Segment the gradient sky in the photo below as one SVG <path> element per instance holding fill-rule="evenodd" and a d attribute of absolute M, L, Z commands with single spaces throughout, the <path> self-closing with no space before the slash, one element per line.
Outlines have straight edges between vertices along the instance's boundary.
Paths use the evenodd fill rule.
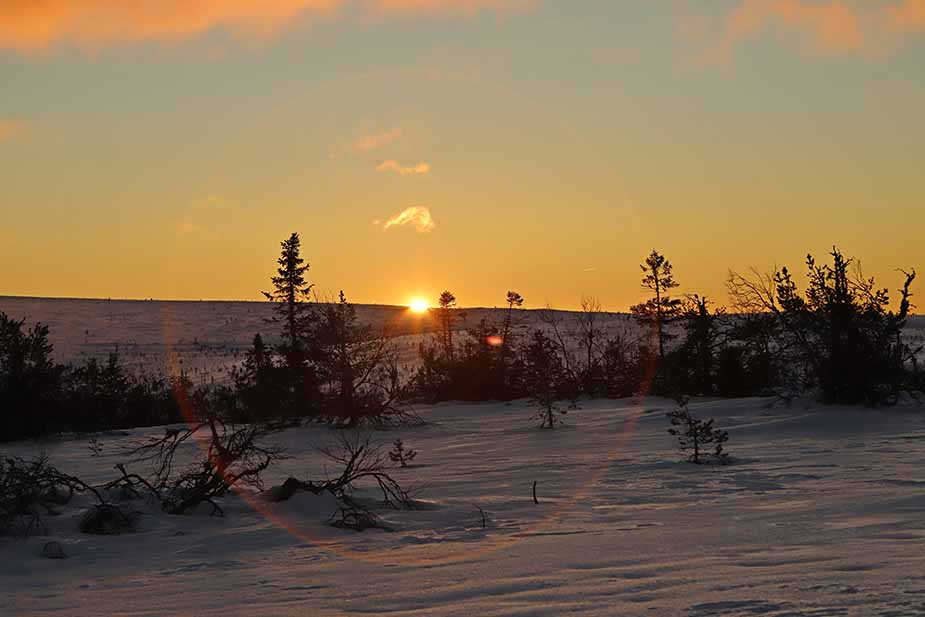
<path fill-rule="evenodd" d="M 925 0 L 284 0 L 260 3 L 226 0 L 4 0 L 0 13 L 0 294 L 92 297 L 257 299 L 267 285 L 282 238 L 299 230 L 317 289 L 333 294 L 342 287 L 357 302 L 401 303 L 450 288 L 464 305 L 500 305 L 508 288 L 521 291 L 530 306 L 576 307 L 582 294 L 594 295 L 610 310 L 623 310 L 641 297 L 638 264 L 654 246 L 669 256 L 683 291 L 705 293 L 725 302 L 725 271 L 787 264 L 800 272 L 805 252 L 825 253 L 835 242 L 893 290 L 899 282 L 895 267 L 925 267 Z"/>

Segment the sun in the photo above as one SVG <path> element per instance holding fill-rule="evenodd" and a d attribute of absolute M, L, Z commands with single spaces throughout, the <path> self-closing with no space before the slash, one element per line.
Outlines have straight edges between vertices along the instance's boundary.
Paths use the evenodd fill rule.
<path fill-rule="evenodd" d="M 409 310 L 414 313 L 421 314 L 425 313 L 430 309 L 429 303 L 425 300 L 421 298 L 412 298 L 408 304 Z"/>

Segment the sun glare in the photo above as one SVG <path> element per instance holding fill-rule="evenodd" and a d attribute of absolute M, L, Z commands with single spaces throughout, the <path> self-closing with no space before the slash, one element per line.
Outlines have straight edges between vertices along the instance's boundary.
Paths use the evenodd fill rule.
<path fill-rule="evenodd" d="M 422 314 L 428 311 L 429 307 L 429 303 L 425 300 L 420 298 L 414 298 L 409 302 L 408 306 L 411 312 L 419 314 Z"/>

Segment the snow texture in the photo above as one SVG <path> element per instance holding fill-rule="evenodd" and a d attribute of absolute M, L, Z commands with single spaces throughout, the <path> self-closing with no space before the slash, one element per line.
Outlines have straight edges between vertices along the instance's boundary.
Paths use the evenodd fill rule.
<path fill-rule="evenodd" d="M 447 404 L 419 410 L 428 425 L 373 435 L 386 448 L 396 436 L 420 453 L 409 468 L 393 470 L 399 481 L 414 488 L 420 507 L 412 511 L 378 511 L 396 531 L 345 532 L 328 526 L 333 499 L 302 494 L 280 505 L 248 492 L 223 498 L 224 518 L 210 517 L 208 507 L 183 516 L 168 516 L 143 503 L 133 504 L 144 513 L 137 532 L 118 536 L 90 536 L 76 531 L 84 500 L 77 499 L 57 517 L 47 517 L 49 536 L 0 540 L 0 611 L 1 615 L 318 616 L 353 614 L 434 615 L 634 615 L 739 616 L 925 615 L 925 406 L 909 402 L 888 411 L 804 404 L 768 408 L 766 400 L 696 401 L 690 409 L 729 431 L 734 465 L 713 468 L 684 464 L 666 430 L 669 400 L 584 401 L 564 429 L 535 429 L 526 404 Z M 163 431 L 153 428 L 99 436 L 101 456 L 92 457 L 85 438 L 0 445 L 9 455 L 32 456 L 43 450 L 60 469 L 96 482 L 112 477 L 122 448 Z M 323 479 L 326 465 L 314 447 L 333 438 L 330 428 L 293 428 L 277 435 L 292 457 L 268 474 L 268 486 L 289 476 Z M 41 548 L 52 540 L 60 543 L 68 559 L 44 559 Z M 540 504 L 534 504 L 530 490 L 535 480 Z"/>

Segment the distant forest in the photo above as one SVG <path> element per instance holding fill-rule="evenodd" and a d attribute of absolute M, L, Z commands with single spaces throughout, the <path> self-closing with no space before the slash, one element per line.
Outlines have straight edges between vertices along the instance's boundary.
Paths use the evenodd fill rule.
<path fill-rule="evenodd" d="M 915 270 L 904 271 L 896 309 L 891 309 L 889 292 L 864 276 L 856 262 L 834 248 L 823 263 L 807 255 L 805 285 L 799 285 L 790 271 L 730 273 L 727 282 L 731 306 L 723 308 L 702 295 L 679 295 L 671 261 L 654 249 L 640 265 L 642 285 L 649 299 L 629 308 L 643 335 L 611 334 L 602 327 L 602 308 L 592 299 L 584 299 L 574 328 L 564 328 L 562 312 L 541 311 L 542 327 L 526 333 L 512 325 L 525 300 L 515 291 L 507 292 L 503 310 L 464 327 L 454 294 L 444 291 L 430 311 L 433 329 L 419 344 L 414 370 L 400 371 L 395 334 L 360 322 L 356 309 L 343 292 L 332 303 L 315 300 L 297 232 L 282 242 L 276 273 L 263 295 L 272 306 L 272 342 L 255 332 L 252 344 L 226 381 L 196 384 L 183 369 L 170 376 L 127 370 L 116 351 L 104 361 L 95 358 L 63 364 L 53 360 L 48 326 L 0 315 L 0 440 L 197 421 L 210 416 L 234 423 L 326 423 L 335 426 L 390 426 L 419 420 L 413 412 L 414 404 L 456 400 L 471 401 L 529 399 L 552 428 L 557 405 L 597 397 L 669 396 L 813 398 L 833 404 L 889 405 L 925 390 L 925 379 L 916 359 L 920 351 L 901 336 L 910 312 Z"/>

